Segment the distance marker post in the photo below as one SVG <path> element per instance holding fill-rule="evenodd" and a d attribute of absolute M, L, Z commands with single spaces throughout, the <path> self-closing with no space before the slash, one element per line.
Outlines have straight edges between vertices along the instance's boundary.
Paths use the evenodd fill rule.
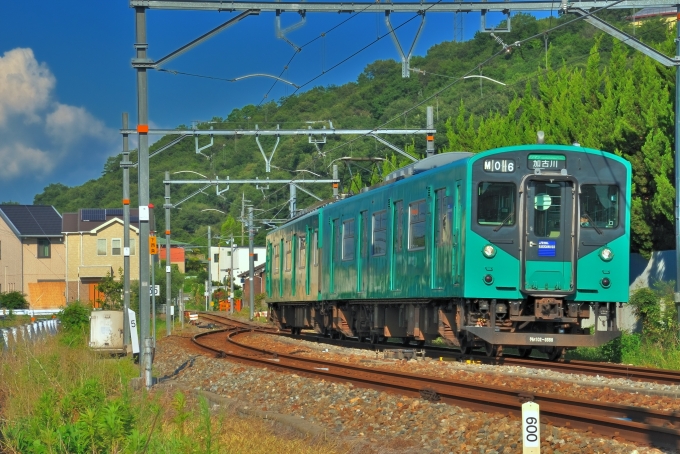
<path fill-rule="evenodd" d="M 540 418 L 539 405 L 533 402 L 525 402 L 522 406 L 522 426 L 523 448 L 523 454 L 540 454 Z"/>

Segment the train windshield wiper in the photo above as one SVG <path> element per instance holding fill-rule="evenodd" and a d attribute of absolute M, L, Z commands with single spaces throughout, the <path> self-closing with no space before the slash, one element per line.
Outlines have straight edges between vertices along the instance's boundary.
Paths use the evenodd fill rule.
<path fill-rule="evenodd" d="M 602 230 L 598 227 L 590 216 L 586 213 L 582 213 L 581 217 L 582 216 L 584 217 L 588 220 L 589 224 L 588 227 L 592 226 L 596 231 L 597 233 L 601 235 L 603 234 Z"/>
<path fill-rule="evenodd" d="M 514 216 L 514 211 L 513 211 L 504 219 L 501 222 L 493 231 L 496 232 L 500 230 L 505 224 L 507 222 Z"/>

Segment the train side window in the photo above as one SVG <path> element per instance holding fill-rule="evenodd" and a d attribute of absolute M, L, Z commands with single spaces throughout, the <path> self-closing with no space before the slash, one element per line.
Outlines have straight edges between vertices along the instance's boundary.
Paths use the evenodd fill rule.
<path fill-rule="evenodd" d="M 387 224 L 387 214 L 386 209 L 373 214 L 373 224 L 372 255 L 377 256 L 386 255 Z"/>
<path fill-rule="evenodd" d="M 360 251 L 361 257 L 366 257 L 368 249 L 367 243 L 368 237 L 367 227 L 368 221 L 368 211 L 361 211 L 361 244 Z"/>
<path fill-rule="evenodd" d="M 515 183 L 497 182 L 481 182 L 478 187 L 477 214 L 477 222 L 481 225 L 502 225 L 510 226 L 515 225 L 516 220 L 515 211 L 517 190 Z"/>
<path fill-rule="evenodd" d="M 273 245 L 273 271 L 277 273 L 279 266 L 279 246 L 280 245 L 277 244 Z"/>
<path fill-rule="evenodd" d="M 340 230 L 340 219 L 334 219 L 333 222 L 333 231 L 334 239 L 333 237 L 334 242 L 332 255 L 332 259 L 335 263 L 341 260 L 342 234 Z"/>
<path fill-rule="evenodd" d="M 299 268 L 305 268 L 306 264 L 306 237 L 302 234 L 298 239 L 298 256 Z"/>
<path fill-rule="evenodd" d="M 319 262 L 319 258 L 318 237 L 318 230 L 314 230 L 313 237 L 312 249 L 313 251 L 313 263 L 315 267 L 318 266 Z"/>
<path fill-rule="evenodd" d="M 401 252 L 403 248 L 403 201 L 398 201 L 394 203 L 394 214 L 395 218 L 394 237 L 394 250 L 397 252 Z"/>
<path fill-rule="evenodd" d="M 290 271 L 291 269 L 291 240 L 287 240 L 285 243 L 285 271 Z"/>
<path fill-rule="evenodd" d="M 619 227 L 619 188 L 615 185 L 596 185 L 588 184 L 581 186 L 581 190 L 579 195 L 580 207 L 580 225 L 584 228 L 594 228 L 595 226 L 607 229 Z"/>
<path fill-rule="evenodd" d="M 427 208 L 425 199 L 409 204 L 409 250 L 417 250 L 425 247 L 426 219 Z"/>
<path fill-rule="evenodd" d="M 344 261 L 353 260 L 355 253 L 355 243 L 354 218 L 343 222 L 343 228 L 342 251 L 342 260 Z"/>

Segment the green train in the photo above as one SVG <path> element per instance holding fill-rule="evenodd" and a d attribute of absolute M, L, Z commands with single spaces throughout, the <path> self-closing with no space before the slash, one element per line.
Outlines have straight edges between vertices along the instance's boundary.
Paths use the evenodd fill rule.
<path fill-rule="evenodd" d="M 631 187 L 631 166 L 626 160 L 607 152 L 575 146 L 529 145 L 500 148 L 478 153 L 454 152 L 435 155 L 393 172 L 382 182 L 348 198 L 331 201 L 310 210 L 267 234 L 266 288 L 271 320 L 284 330 L 312 329 L 331 337 L 351 337 L 373 342 L 395 337 L 409 345 L 439 338 L 467 353 L 481 347 L 491 356 L 501 355 L 504 346 L 519 348 L 519 354 L 528 356 L 534 348 L 557 360 L 571 347 L 600 345 L 618 336 L 616 306 L 628 300 Z M 595 331 L 582 325 L 590 319 Z"/>

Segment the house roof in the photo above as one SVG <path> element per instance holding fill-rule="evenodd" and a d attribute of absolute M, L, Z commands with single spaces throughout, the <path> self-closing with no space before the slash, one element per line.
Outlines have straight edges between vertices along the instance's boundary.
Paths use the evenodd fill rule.
<path fill-rule="evenodd" d="M 64 213 L 62 227 L 62 231 L 66 233 L 83 232 L 96 232 L 96 230 L 105 225 L 110 224 L 112 220 L 117 219 L 122 223 L 123 219 L 123 208 L 108 208 L 106 209 L 81 209 L 76 213 Z M 139 228 L 139 214 L 137 208 L 130 208 L 130 226 L 134 229 Z M 150 216 L 150 228 L 152 231 L 155 227 L 154 217 Z"/>
<path fill-rule="evenodd" d="M 0 205 L 0 215 L 13 231 L 19 238 L 28 237 L 61 237 L 62 216 L 56 210 L 53 206 L 45 205 Z"/>
<path fill-rule="evenodd" d="M 266 262 L 254 267 L 254 275 L 256 275 L 259 273 L 264 272 Z M 249 270 L 246 271 L 238 275 L 238 277 L 249 277 Z"/>

